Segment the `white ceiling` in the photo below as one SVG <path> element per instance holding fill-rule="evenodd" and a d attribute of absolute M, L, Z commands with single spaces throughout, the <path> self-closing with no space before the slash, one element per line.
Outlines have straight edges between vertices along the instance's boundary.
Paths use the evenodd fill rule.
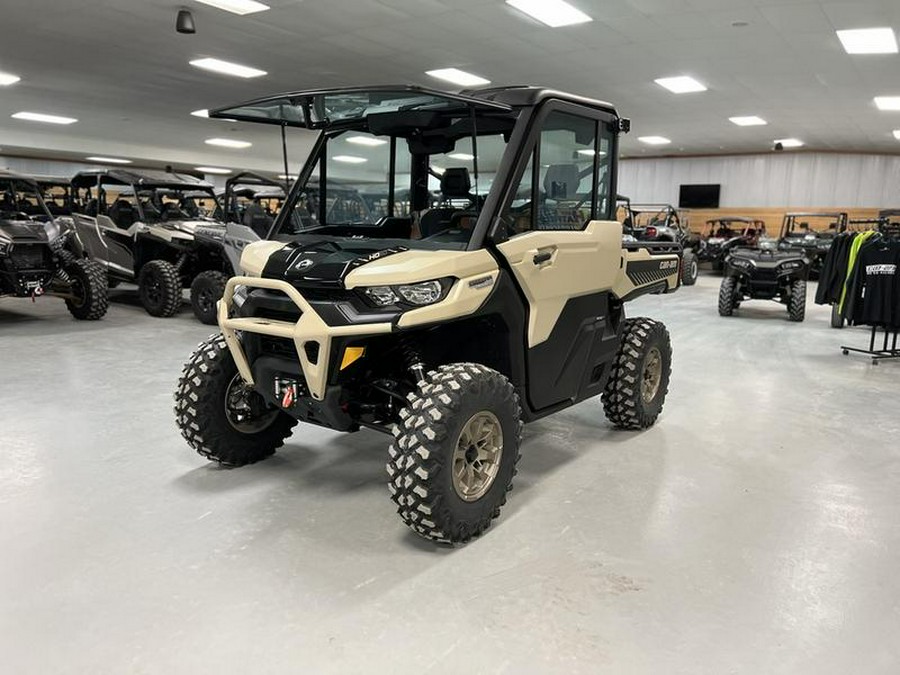
<path fill-rule="evenodd" d="M 635 124 L 622 149 L 629 156 L 768 151 L 776 138 L 801 137 L 810 150 L 900 153 L 900 144 L 891 134 L 900 127 L 900 113 L 879 112 L 871 101 L 875 95 L 900 95 L 900 55 L 848 56 L 835 36 L 835 29 L 892 26 L 900 34 L 900 0 L 572 0 L 595 19 L 592 23 L 552 30 L 516 12 L 501 0 L 266 0 L 272 10 L 242 18 L 189 0 L 182 3 L 165 0 L 32 0 L 5 4 L 0 55 L 0 70 L 21 75 L 21 83 L 0 89 L 0 146 L 5 154 L 81 159 L 86 155 L 108 155 L 179 166 L 219 166 L 277 171 L 281 165 L 278 129 L 195 118 L 189 112 L 280 91 L 338 85 L 413 83 L 441 87 L 423 71 L 454 66 L 488 77 L 494 84 L 538 84 L 613 101 Z M 196 70 L 187 61 L 207 55 L 266 69 L 267 77 L 246 81 Z M 653 83 L 656 78 L 684 74 L 695 76 L 711 90 L 677 97 Z M 78 117 L 79 123 L 63 128 L 11 119 L 9 115 L 22 109 Z M 194 13 L 198 34 L 181 36 L 174 31 L 175 13 L 184 6 Z M 202 142 L 213 135 L 252 140 L 250 150 L 220 150 Z M 767 127 L 738 128 L 727 120 L 734 115 L 758 115 L 770 121 Z M 662 135 L 674 140 L 671 146 L 650 149 L 636 141 L 642 135 Z M 296 130 L 291 137 L 292 160 L 301 160 L 309 140 Z"/>

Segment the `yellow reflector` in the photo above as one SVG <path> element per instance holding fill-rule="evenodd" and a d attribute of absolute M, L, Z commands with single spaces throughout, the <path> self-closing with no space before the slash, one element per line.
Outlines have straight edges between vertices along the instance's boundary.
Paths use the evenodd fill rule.
<path fill-rule="evenodd" d="M 345 349 L 340 369 L 343 370 L 345 369 L 364 356 L 365 352 L 365 347 L 347 347 Z"/>

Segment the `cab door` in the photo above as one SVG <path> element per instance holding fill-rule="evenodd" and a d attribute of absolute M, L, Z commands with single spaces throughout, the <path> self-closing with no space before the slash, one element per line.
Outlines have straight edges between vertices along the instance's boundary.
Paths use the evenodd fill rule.
<path fill-rule="evenodd" d="M 618 318 L 610 315 L 610 292 L 621 264 L 621 224 L 613 220 L 612 182 L 614 133 L 601 115 L 578 114 L 562 104 L 544 113 L 539 130 L 533 137 L 526 165 L 519 170 L 518 185 L 497 225 L 503 242 L 497 245 L 528 305 L 526 366 L 528 375 L 527 389 L 532 409 L 537 411 L 599 393 L 606 380 L 608 365 L 617 347 Z"/>

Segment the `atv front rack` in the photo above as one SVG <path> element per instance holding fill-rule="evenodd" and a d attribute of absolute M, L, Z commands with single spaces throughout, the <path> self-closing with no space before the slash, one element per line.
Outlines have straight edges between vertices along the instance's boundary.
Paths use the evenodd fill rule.
<path fill-rule="evenodd" d="M 239 337 L 238 332 L 255 333 L 280 338 L 290 339 L 294 342 L 304 377 L 311 396 L 316 400 L 324 400 L 333 340 L 338 337 L 365 336 L 392 332 L 392 326 L 390 322 L 359 325 L 329 326 L 295 287 L 281 280 L 241 276 L 231 278 L 226 285 L 223 297 L 218 306 L 218 322 L 241 376 L 250 385 L 255 384 L 252 371 Z M 231 317 L 235 292 L 238 287 L 257 288 L 278 291 L 287 296 L 300 310 L 300 318 L 295 323 L 265 318 Z M 306 350 L 309 344 L 317 344 L 317 349 Z"/>

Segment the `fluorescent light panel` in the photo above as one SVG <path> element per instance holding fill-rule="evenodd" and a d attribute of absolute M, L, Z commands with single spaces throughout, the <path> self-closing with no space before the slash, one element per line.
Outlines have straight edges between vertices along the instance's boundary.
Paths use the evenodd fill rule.
<path fill-rule="evenodd" d="M 103 163 L 116 164 L 131 164 L 133 161 L 125 159 L 119 158 L 114 158 L 99 156 L 90 156 L 85 158 L 86 160 Z"/>
<path fill-rule="evenodd" d="M 847 54 L 885 54 L 898 53 L 898 45 L 895 34 L 892 28 L 873 28 L 869 29 L 838 30 L 836 32 Z"/>
<path fill-rule="evenodd" d="M 670 139 L 660 136 L 645 136 L 643 137 L 639 137 L 638 140 L 643 143 L 650 145 L 666 145 L 671 143 Z"/>
<path fill-rule="evenodd" d="M 226 169 L 222 168 L 212 167 L 195 167 L 195 170 L 205 173 L 210 174 L 226 175 L 231 173 L 231 170 Z"/>
<path fill-rule="evenodd" d="M 192 116 L 204 118 L 209 118 L 209 109 L 202 109 L 200 110 L 195 110 L 190 113 Z"/>
<path fill-rule="evenodd" d="M 3 72 L 0 72 L 0 86 L 6 86 L 14 84 L 20 81 L 21 79 L 19 76 Z"/>
<path fill-rule="evenodd" d="M 900 96 L 883 96 L 874 98 L 876 105 L 880 110 L 887 111 L 900 111 Z"/>
<path fill-rule="evenodd" d="M 661 78 L 655 80 L 656 83 L 674 93 L 679 94 L 699 92 L 707 91 L 707 87 L 695 79 L 689 76 L 678 76 L 676 77 Z"/>
<path fill-rule="evenodd" d="M 805 145 L 803 141 L 795 138 L 787 138 L 785 139 L 779 139 L 775 140 L 775 144 L 780 143 L 785 148 L 795 148 L 802 147 Z"/>
<path fill-rule="evenodd" d="M 561 27 L 594 21 L 591 17 L 570 4 L 561 0 L 505 0 L 507 4 L 526 14 L 550 27 Z"/>
<path fill-rule="evenodd" d="M 368 160 L 362 157 L 347 155 L 339 155 L 333 157 L 334 160 L 340 162 L 352 164 L 359 164 L 364 163 Z"/>
<path fill-rule="evenodd" d="M 241 149 L 250 147 L 253 143 L 232 139 L 216 138 L 205 139 L 205 144 L 228 148 Z"/>
<path fill-rule="evenodd" d="M 254 0 L 195 0 L 198 2 L 242 16 L 263 11 L 270 9 L 269 6 Z"/>
<path fill-rule="evenodd" d="M 347 142 L 350 143 L 370 147 L 374 147 L 384 145 L 388 142 L 384 140 L 366 136 L 354 136 L 346 139 Z"/>
<path fill-rule="evenodd" d="M 75 118 L 40 113 L 28 112 L 19 112 L 12 115 L 11 117 L 16 119 L 39 122 L 64 125 L 72 124 L 79 121 Z"/>
<path fill-rule="evenodd" d="M 295 175 L 277 174 L 277 178 L 284 180 L 294 180 L 298 177 Z"/>
<path fill-rule="evenodd" d="M 893 133 L 894 137 L 898 140 L 900 140 L 900 129 L 896 130 L 894 130 Z"/>
<path fill-rule="evenodd" d="M 463 161 L 470 161 L 474 159 L 474 156 L 471 154 L 458 152 L 456 153 L 452 153 L 447 155 L 447 157 Z"/>
<path fill-rule="evenodd" d="M 189 61 L 190 65 L 205 70 L 212 72 L 244 78 L 252 78 L 267 75 L 266 71 L 214 58 L 202 58 Z"/>
<path fill-rule="evenodd" d="M 474 74 L 455 68 L 446 68 L 426 71 L 426 74 L 432 77 L 458 85 L 463 87 L 478 86 L 490 84 L 490 80 L 484 78 Z"/>
<path fill-rule="evenodd" d="M 732 123 L 739 126 L 758 126 L 767 125 L 767 122 L 763 119 L 757 116 L 739 116 L 728 118 Z"/>

